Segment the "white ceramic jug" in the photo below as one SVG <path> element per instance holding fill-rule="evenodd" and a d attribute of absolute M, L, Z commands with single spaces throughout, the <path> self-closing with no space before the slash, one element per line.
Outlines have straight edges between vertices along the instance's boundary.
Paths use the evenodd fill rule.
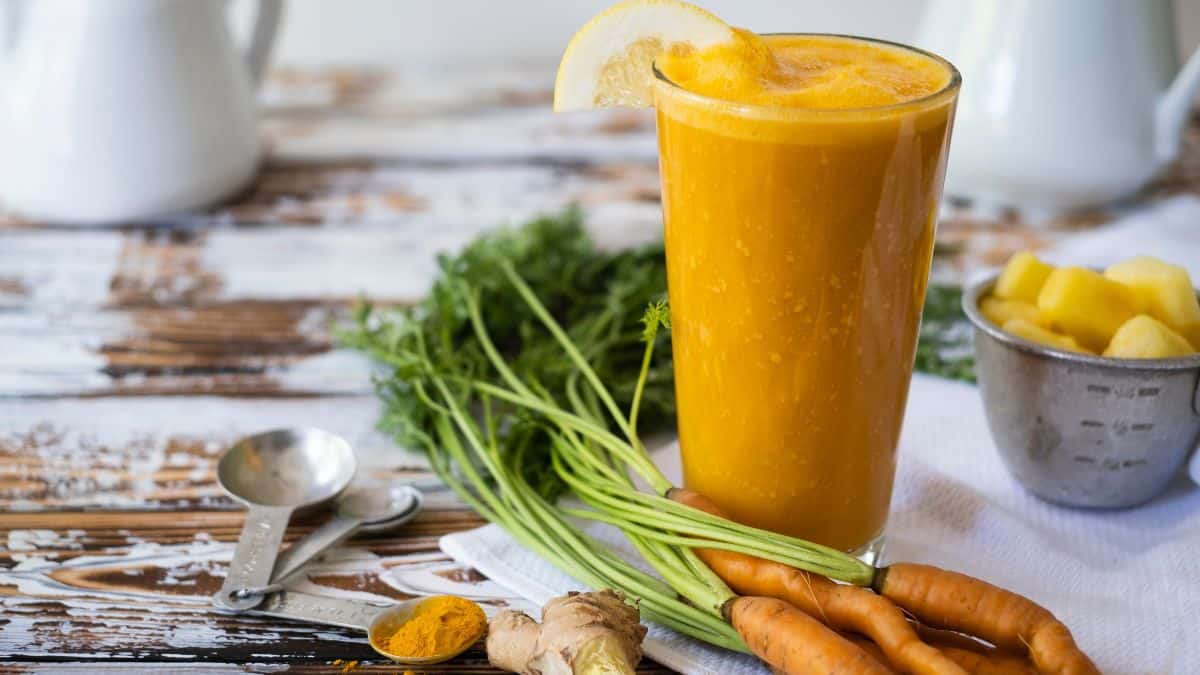
<path fill-rule="evenodd" d="M 5 29 L 0 81 L 0 205 L 22 216 L 62 223 L 87 224 L 135 220 L 209 204 L 237 192 L 253 178 L 259 159 L 255 86 L 262 74 L 281 12 L 281 0 L 260 0 L 249 48 L 243 54 L 236 49 L 228 29 L 225 0 L 40 0 L 23 4 L 1 0 Z"/>
<path fill-rule="evenodd" d="M 1106 203 L 1133 195 L 1176 156 L 1200 76 L 1200 50 L 1180 69 L 1170 0 L 930 0 L 918 33 L 917 45 L 950 59 L 963 74 L 947 177 L 947 193 L 972 198 L 982 207 L 1014 206 L 1030 212 L 1048 214 Z"/>

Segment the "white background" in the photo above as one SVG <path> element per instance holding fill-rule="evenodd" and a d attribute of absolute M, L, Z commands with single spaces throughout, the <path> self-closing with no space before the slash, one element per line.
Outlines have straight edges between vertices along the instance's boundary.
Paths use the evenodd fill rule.
<path fill-rule="evenodd" d="M 616 0 L 290 0 L 276 52 L 276 64 L 299 65 L 356 64 L 395 65 L 416 61 L 461 65 L 502 59 L 522 63 L 555 63 L 573 32 L 589 18 Z M 802 31 L 843 32 L 903 41 L 912 40 L 925 0 L 698 0 L 700 4 L 732 24 L 763 32 Z M 1176 0 L 1181 49 L 1190 52 L 1200 41 L 1200 0 Z M 244 16 L 246 7 L 238 7 L 238 14 Z"/>

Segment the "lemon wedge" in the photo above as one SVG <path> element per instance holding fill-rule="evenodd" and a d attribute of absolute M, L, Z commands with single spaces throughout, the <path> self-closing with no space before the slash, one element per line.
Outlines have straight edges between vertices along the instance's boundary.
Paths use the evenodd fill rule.
<path fill-rule="evenodd" d="M 558 112 L 613 107 L 648 107 L 652 105 L 653 61 L 660 54 L 669 50 L 675 53 L 686 53 L 737 40 L 735 30 L 710 13 L 693 5 L 675 0 L 627 0 L 608 9 L 596 16 L 578 31 L 568 45 L 561 60 L 555 81 L 554 110 Z"/>

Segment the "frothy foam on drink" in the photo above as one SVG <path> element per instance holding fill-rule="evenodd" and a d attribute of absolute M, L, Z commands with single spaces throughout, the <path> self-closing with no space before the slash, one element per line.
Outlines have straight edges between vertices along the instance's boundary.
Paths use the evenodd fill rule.
<path fill-rule="evenodd" d="M 921 54 L 866 41 L 835 37 L 800 35 L 761 36 L 736 28 L 736 40 L 701 50 L 670 50 L 655 60 L 659 70 L 671 81 L 687 90 L 718 99 L 752 104 L 815 109 L 849 109 L 885 106 L 923 98 L 944 88 L 952 75 L 942 63 Z"/>

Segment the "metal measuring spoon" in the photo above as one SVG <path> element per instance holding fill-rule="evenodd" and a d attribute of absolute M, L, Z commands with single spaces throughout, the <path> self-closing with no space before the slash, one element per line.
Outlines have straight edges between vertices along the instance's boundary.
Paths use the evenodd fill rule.
<path fill-rule="evenodd" d="M 249 508 L 224 584 L 213 600 L 221 607 L 238 610 L 250 609 L 262 601 L 263 595 L 246 592 L 268 585 L 286 527 L 293 512 L 300 508 L 313 506 L 333 498 L 346 488 L 355 473 L 356 461 L 349 444 L 338 436 L 318 428 L 275 430 L 247 437 L 234 444 L 219 461 L 217 469 L 218 483 L 234 498 Z"/>
<path fill-rule="evenodd" d="M 355 600 L 338 599 L 287 590 L 268 594 L 262 604 L 249 612 L 254 614 L 333 625 L 365 631 L 371 646 L 375 651 L 397 663 L 420 666 L 437 664 L 452 659 L 465 651 L 481 637 L 487 626 L 481 627 L 479 634 L 464 640 L 464 644 L 449 652 L 427 657 L 410 657 L 387 652 L 384 639 L 410 618 L 418 604 L 435 596 L 418 597 L 395 604 L 382 606 Z"/>
<path fill-rule="evenodd" d="M 284 551 L 276 561 L 271 579 L 271 586 L 278 586 L 321 553 L 359 531 L 375 532 L 398 526 L 412 519 L 422 508 L 424 498 L 418 490 L 408 485 L 353 486 L 337 498 L 334 517 Z"/>

